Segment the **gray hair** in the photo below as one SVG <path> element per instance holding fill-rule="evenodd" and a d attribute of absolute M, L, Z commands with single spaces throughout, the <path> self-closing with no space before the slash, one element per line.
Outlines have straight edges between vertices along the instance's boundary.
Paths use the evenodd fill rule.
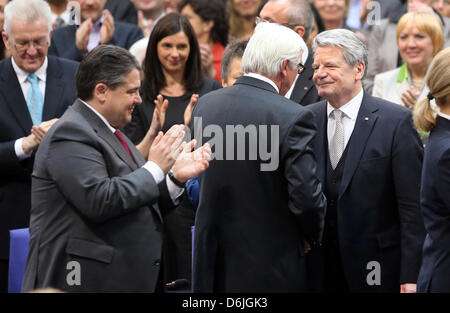
<path fill-rule="evenodd" d="M 289 0 L 290 2 L 286 12 L 286 18 L 288 23 L 290 24 L 303 26 L 305 28 L 305 32 L 303 36 L 304 42 L 308 41 L 308 39 L 312 31 L 314 24 L 314 16 L 309 3 L 305 0 Z M 271 0 L 269 1 L 275 1 Z"/>
<path fill-rule="evenodd" d="M 312 47 L 314 54 L 318 47 L 332 46 L 339 47 L 343 49 L 343 56 L 347 64 L 353 67 L 360 62 L 364 62 L 367 69 L 368 51 L 366 44 L 353 32 L 349 30 L 343 29 L 334 29 L 319 33 L 314 39 L 312 43 Z"/>
<path fill-rule="evenodd" d="M 26 22 L 37 22 L 42 19 L 46 20 L 48 27 L 48 31 L 47 35 L 48 37 L 52 29 L 52 18 L 51 11 L 50 7 L 46 1 L 42 0 L 15 0 L 10 2 L 5 6 L 4 13 L 5 17 L 4 24 L 4 30 L 8 36 L 11 36 L 11 22 L 15 19 Z"/>
<path fill-rule="evenodd" d="M 228 77 L 230 73 L 230 66 L 232 62 L 235 58 L 242 58 L 244 52 L 248 43 L 248 40 L 235 40 L 227 45 L 225 50 L 224 51 L 222 56 L 221 69 L 221 76 L 222 80 L 227 81 Z"/>
<path fill-rule="evenodd" d="M 302 38 L 293 30 L 281 25 L 273 23 L 262 22 L 257 25 L 253 34 L 248 43 L 242 59 L 242 71 L 245 73 L 258 73 L 269 76 L 275 76 L 280 72 L 282 64 L 286 59 L 291 62 L 291 68 L 295 68 L 302 53 L 307 49 L 306 45 Z"/>

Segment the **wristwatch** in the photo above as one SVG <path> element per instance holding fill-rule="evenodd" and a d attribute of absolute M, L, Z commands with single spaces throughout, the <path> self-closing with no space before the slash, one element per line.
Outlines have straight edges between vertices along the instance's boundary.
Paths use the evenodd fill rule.
<path fill-rule="evenodd" d="M 186 182 L 183 183 L 176 179 L 172 171 L 170 170 L 168 173 L 168 175 L 170 179 L 174 184 L 180 188 L 185 188 L 186 186 Z"/>

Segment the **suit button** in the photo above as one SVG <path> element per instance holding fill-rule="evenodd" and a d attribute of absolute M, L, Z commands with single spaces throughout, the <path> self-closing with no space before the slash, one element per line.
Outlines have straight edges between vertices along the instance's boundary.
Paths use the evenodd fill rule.
<path fill-rule="evenodd" d="M 335 180 L 334 178 L 332 181 L 332 184 L 336 184 L 337 182 L 336 178 Z"/>
<path fill-rule="evenodd" d="M 332 207 L 334 207 L 336 204 L 335 200 L 330 200 L 329 202 L 329 206 Z"/>
<path fill-rule="evenodd" d="M 154 266 L 158 266 L 156 267 L 160 266 L 160 260 L 156 260 L 154 263 Z"/>

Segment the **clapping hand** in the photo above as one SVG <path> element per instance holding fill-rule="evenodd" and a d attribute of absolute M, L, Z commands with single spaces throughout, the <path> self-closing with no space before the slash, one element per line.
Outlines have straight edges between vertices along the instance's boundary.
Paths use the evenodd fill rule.
<path fill-rule="evenodd" d="M 172 170 L 175 178 L 181 182 L 185 182 L 190 179 L 198 175 L 209 167 L 209 162 L 211 158 L 211 149 L 208 142 L 201 147 L 194 151 L 191 150 L 196 146 L 196 141 L 195 139 L 187 143 L 182 144 L 183 149 L 173 166 Z"/>

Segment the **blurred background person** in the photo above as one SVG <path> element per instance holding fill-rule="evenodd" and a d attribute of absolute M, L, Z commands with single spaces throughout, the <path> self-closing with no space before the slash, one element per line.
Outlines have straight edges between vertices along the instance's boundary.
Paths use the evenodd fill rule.
<path fill-rule="evenodd" d="M 59 28 L 55 30 L 51 39 L 51 44 L 49 50 L 49 54 L 77 61 L 81 61 L 87 53 L 100 44 L 110 44 L 129 49 L 133 43 L 142 38 L 142 32 L 136 25 L 115 21 L 109 10 L 104 9 L 107 0 L 78 0 L 81 11 L 81 25 L 70 25 Z"/>
<path fill-rule="evenodd" d="M 255 25 L 255 19 L 258 14 L 258 11 L 263 0 L 228 0 L 226 9 L 229 15 L 230 34 L 233 38 L 242 39 L 248 39 L 253 33 Z"/>
<path fill-rule="evenodd" d="M 225 8 L 219 0 L 182 0 L 179 5 L 179 12 L 187 17 L 193 28 L 199 44 L 200 50 L 203 75 L 214 79 L 221 83 L 221 65 L 222 55 L 228 42 L 229 31 L 228 18 Z"/>
<path fill-rule="evenodd" d="M 432 3 L 432 7 L 444 17 L 450 18 L 450 0 L 433 0 Z"/>
<path fill-rule="evenodd" d="M 381 19 L 377 24 L 373 26 L 368 36 L 367 42 L 369 51 L 369 56 L 366 74 L 363 80 L 365 90 L 372 94 L 374 79 L 375 75 L 394 69 L 402 65 L 403 61 L 398 51 L 398 47 L 396 43 L 397 24 L 401 17 L 408 12 L 425 12 L 432 13 L 433 9 L 429 4 L 431 0 L 401 0 L 401 5 L 390 11 L 386 18 Z M 443 18 L 439 15 L 444 27 L 444 47 L 450 46 L 450 22 L 448 18 Z"/>
<path fill-rule="evenodd" d="M 105 9 L 108 10 L 116 21 L 124 22 L 133 24 L 137 24 L 137 12 L 135 7 L 132 2 L 133 1 L 127 0 L 107 0 L 105 5 Z"/>
<path fill-rule="evenodd" d="M 426 75 L 434 55 L 441 51 L 444 42 L 442 24 L 439 18 L 433 13 L 415 12 L 411 12 L 404 15 L 399 21 L 397 29 L 396 41 L 401 58 L 404 62 L 403 65 L 393 70 L 382 73 L 375 76 L 372 95 L 404 106 L 412 109 L 418 99 L 426 98 L 429 90 L 426 84 Z"/>
<path fill-rule="evenodd" d="M 307 45 L 309 50 L 312 50 L 311 44 L 316 35 L 321 32 L 325 30 L 325 27 L 323 22 L 315 6 L 310 2 L 310 6 L 314 19 L 313 27 L 311 31 L 311 33 L 307 41 Z"/>
<path fill-rule="evenodd" d="M 162 17 L 166 15 L 166 12 L 164 8 L 164 0 L 131 0 L 134 4 L 137 10 L 138 18 L 138 24 L 143 34 L 144 38 L 137 41 L 131 46 L 129 50 L 131 54 L 135 56 L 141 66 L 143 62 L 147 48 L 150 34 L 152 30 L 156 24 Z"/>
<path fill-rule="evenodd" d="M 170 127 L 176 124 L 189 124 L 193 107 L 199 96 L 221 87 L 220 83 L 202 75 L 199 46 L 193 28 L 186 17 L 177 13 L 171 13 L 160 19 L 150 35 L 144 66 L 144 76 L 141 87 L 143 102 L 134 108 L 132 121 L 124 130 L 127 136 L 136 144 L 142 140 L 150 127 L 155 106 L 159 108 L 162 131 L 166 132 Z M 182 201 L 175 211 L 167 215 L 167 254 L 165 268 L 165 281 L 172 281 L 183 278 L 190 280 L 191 276 L 191 232 L 190 227 L 194 225 L 195 210 L 185 193 Z"/>
<path fill-rule="evenodd" d="M 167 14 L 170 13 L 178 12 L 178 7 L 180 0 L 164 0 L 164 9 Z"/>
<path fill-rule="evenodd" d="M 4 18 L 4 8 L 9 1 L 10 0 L 0 0 L 0 34 L 3 30 Z M 6 58 L 9 54 L 9 53 L 5 47 L 3 40 L 0 40 L 0 60 L 2 60 Z"/>
<path fill-rule="evenodd" d="M 417 128 L 423 131 L 432 131 L 425 150 L 421 184 L 421 209 L 427 234 L 423 249 L 423 258 L 418 280 L 417 292 L 431 292 L 450 293 L 450 256 L 449 252 L 450 242 L 450 119 L 450 48 L 447 48 L 436 55 L 430 67 L 427 83 L 430 89 L 428 96 L 417 104 L 414 110 L 414 121 Z M 431 103 L 434 98 L 439 110 L 437 114 Z"/>
<path fill-rule="evenodd" d="M 340 28 L 351 28 L 345 23 L 349 11 L 350 5 L 350 0 L 312 0 L 312 4 L 314 5 L 318 12 L 325 26 L 325 30 Z"/>

